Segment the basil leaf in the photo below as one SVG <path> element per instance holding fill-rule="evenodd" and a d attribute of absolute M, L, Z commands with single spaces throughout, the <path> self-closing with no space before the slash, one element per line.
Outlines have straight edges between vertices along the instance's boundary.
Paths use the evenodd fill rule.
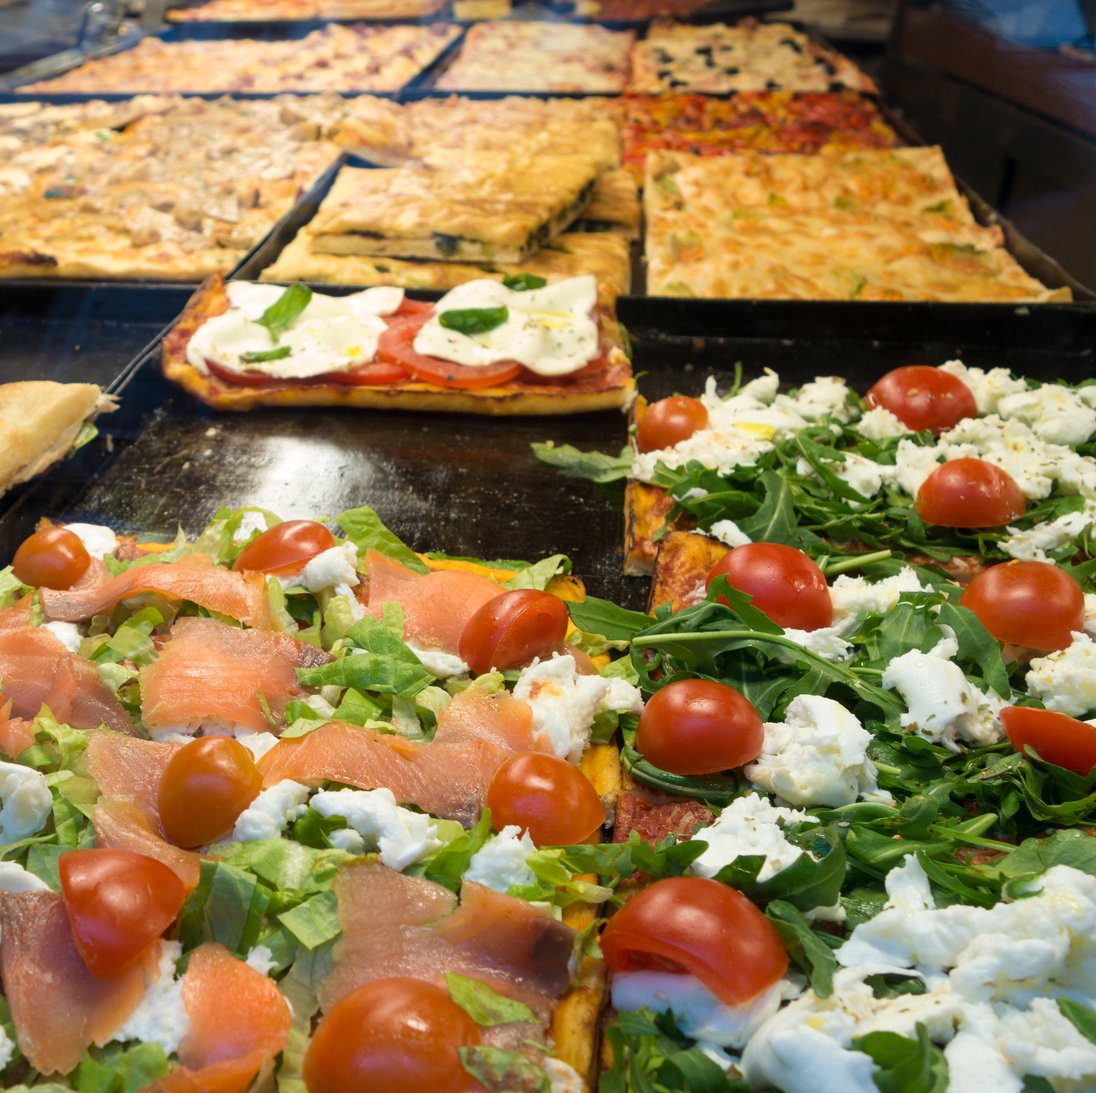
<path fill-rule="evenodd" d="M 588 479 L 598 483 L 608 483 L 626 478 L 631 472 L 633 461 L 632 450 L 626 446 L 617 457 L 599 452 L 584 452 L 569 444 L 557 444 L 549 442 L 534 442 L 531 446 L 537 459 L 559 469 L 565 476 Z"/>
<path fill-rule="evenodd" d="M 948 1087 L 948 1069 L 942 1051 L 931 1043 L 924 1025 L 919 1022 L 916 1026 L 916 1039 L 904 1037 L 896 1033 L 883 1031 L 873 1032 L 852 1042 L 854 1048 L 870 1056 L 881 1069 L 872 1075 L 877 1088 L 883 1093 L 944 1093 Z"/>
<path fill-rule="evenodd" d="M 292 351 L 291 346 L 281 346 L 277 348 L 265 351 L 251 352 L 247 352 L 240 354 L 240 361 L 246 363 L 258 363 L 283 359 L 291 355 Z"/>
<path fill-rule="evenodd" d="M 535 1015 L 527 1006 L 495 991 L 483 982 L 454 973 L 447 973 L 445 978 L 450 997 L 459 1006 L 481 1027 L 491 1027 L 499 1025 L 535 1021 Z"/>
<path fill-rule="evenodd" d="M 472 335 L 488 332 L 497 328 L 508 320 L 509 312 L 506 306 L 491 308 L 455 309 L 439 313 L 438 317 L 440 326 L 467 335 Z"/>
<path fill-rule="evenodd" d="M 298 283 L 288 287 L 285 291 L 263 314 L 256 322 L 267 328 L 273 341 L 277 343 L 281 335 L 297 320 L 308 305 L 312 297 L 312 291 L 305 285 Z"/>
<path fill-rule="evenodd" d="M 515 275 L 509 275 L 503 278 L 502 284 L 513 291 L 526 291 L 540 289 L 547 285 L 547 279 L 527 272 Z"/>
<path fill-rule="evenodd" d="M 384 525 L 377 513 L 367 505 L 340 513 L 336 518 L 337 524 L 362 554 L 369 549 L 375 549 L 420 574 L 429 573 L 429 568 L 416 553 Z"/>
<path fill-rule="evenodd" d="M 458 1048 L 463 1068 L 474 1077 L 491 1093 L 507 1093 L 514 1090 L 523 1090 L 529 1093 L 550 1093 L 550 1083 L 546 1073 L 518 1051 L 484 1046 Z"/>

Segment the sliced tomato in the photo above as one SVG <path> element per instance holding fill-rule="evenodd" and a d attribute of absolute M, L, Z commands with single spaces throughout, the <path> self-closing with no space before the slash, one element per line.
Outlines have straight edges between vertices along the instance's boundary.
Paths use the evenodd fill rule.
<path fill-rule="evenodd" d="M 413 342 L 419 331 L 429 318 L 428 314 L 418 314 L 403 321 L 393 322 L 379 340 L 376 356 L 377 361 L 398 365 L 416 379 L 448 387 L 469 389 L 492 386 L 506 382 L 523 371 L 523 366 L 516 362 L 510 361 L 483 366 L 466 366 L 417 353 L 414 349 Z"/>
<path fill-rule="evenodd" d="M 340 384 L 349 386 L 384 385 L 400 383 L 410 378 L 408 372 L 401 366 L 393 362 L 373 360 L 357 366 L 350 370 L 326 373 L 312 377 L 307 382 L 320 382 Z"/>
<path fill-rule="evenodd" d="M 233 368 L 205 357 L 205 362 L 211 374 L 224 382 L 237 385 L 252 386 L 272 386 L 285 385 L 288 381 L 260 372 L 244 371 Z"/>
<path fill-rule="evenodd" d="M 1012 706 L 1001 710 L 1000 717 L 1008 738 L 1017 751 L 1023 751 L 1025 745 L 1030 746 L 1044 761 L 1070 770 L 1085 777 L 1096 767 L 1096 727 L 1059 712 L 1031 707 Z"/>
<path fill-rule="evenodd" d="M 425 301 L 420 301 L 409 298 L 405 295 L 400 307 L 393 313 L 393 317 L 397 319 L 425 314 L 429 317 L 435 311 L 435 304 Z"/>

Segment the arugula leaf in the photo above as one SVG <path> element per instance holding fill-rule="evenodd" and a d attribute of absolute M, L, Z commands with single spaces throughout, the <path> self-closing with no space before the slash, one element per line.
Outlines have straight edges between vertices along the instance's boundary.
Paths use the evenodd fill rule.
<path fill-rule="evenodd" d="M 522 1090 L 531 1093 L 550 1093 L 550 1084 L 547 1074 L 520 1052 L 482 1045 L 474 1047 L 460 1047 L 458 1050 L 463 1068 L 481 1083 L 489 1093 L 509 1093 L 514 1090 Z"/>
<path fill-rule="evenodd" d="M 292 354 L 292 348 L 289 346 L 281 346 L 274 349 L 264 351 L 246 352 L 240 354 L 240 360 L 244 363 L 259 363 L 284 359 L 288 357 Z"/>
<path fill-rule="evenodd" d="M 519 292 L 539 289 L 545 287 L 548 283 L 546 279 L 537 275 L 528 273 L 522 273 L 514 275 L 508 275 L 503 278 L 502 283 L 506 288 Z"/>
<path fill-rule="evenodd" d="M 441 326 L 468 336 L 489 332 L 504 324 L 509 319 L 509 310 L 504 306 L 489 308 L 452 309 L 439 313 L 438 320 Z"/>
<path fill-rule="evenodd" d="M 879 1093 L 945 1093 L 948 1087 L 948 1067 L 942 1051 L 930 1042 L 924 1025 L 919 1022 L 916 1026 L 916 1040 L 892 1032 L 878 1031 L 853 1040 L 852 1047 L 870 1056 L 881 1069 L 872 1074 Z"/>
<path fill-rule="evenodd" d="M 1002 658 L 1000 643 L 993 637 L 973 611 L 965 607 L 945 601 L 939 607 L 938 622 L 942 625 L 948 626 L 954 631 L 959 644 L 958 658 L 977 667 L 985 680 L 999 695 L 1007 699 L 1011 697 L 1008 673 Z"/>
<path fill-rule="evenodd" d="M 305 285 L 297 283 L 288 287 L 282 294 L 263 314 L 256 322 L 268 330 L 273 341 L 277 344 L 281 335 L 296 321 L 307 307 L 312 297 L 312 291 Z"/>
<path fill-rule="evenodd" d="M 445 978 L 450 997 L 459 1006 L 480 1026 L 485 1027 L 524 1022 L 534 1022 L 536 1018 L 533 1012 L 524 1004 L 509 998 L 495 991 L 485 983 L 456 973 L 446 973 Z"/>
<path fill-rule="evenodd" d="M 572 621 L 580 630 L 600 635 L 612 641 L 629 641 L 638 633 L 649 627 L 652 622 L 651 616 L 641 612 L 628 610 L 606 600 L 588 596 L 581 601 L 568 602 L 567 606 Z"/>
<path fill-rule="evenodd" d="M 1002 877 L 1012 878 L 1042 874 L 1056 865 L 1066 865 L 1096 877 L 1096 839 L 1078 830 L 1057 831 L 1045 838 L 1030 838 L 1021 843 L 1016 849 L 995 861 L 989 862 L 983 868 Z"/>
<path fill-rule="evenodd" d="M 793 963 L 807 976 L 814 991 L 821 998 L 829 998 L 833 991 L 833 978 L 837 965 L 830 942 L 835 946 L 840 942 L 836 939 L 826 938 L 813 931 L 801 912 L 790 902 L 775 899 L 764 912 L 776 929 Z"/>
<path fill-rule="evenodd" d="M 425 562 L 409 547 L 384 525 L 375 510 L 366 505 L 340 513 L 335 521 L 363 555 L 369 549 L 374 549 L 399 562 L 418 573 L 425 574 L 430 571 Z"/>
<path fill-rule="evenodd" d="M 537 459 L 559 469 L 565 476 L 588 479 L 598 483 L 608 483 L 622 480 L 630 475 L 633 461 L 631 449 L 625 446 L 617 456 L 599 452 L 584 452 L 569 444 L 559 444 L 550 441 L 532 443 L 531 447 Z"/>

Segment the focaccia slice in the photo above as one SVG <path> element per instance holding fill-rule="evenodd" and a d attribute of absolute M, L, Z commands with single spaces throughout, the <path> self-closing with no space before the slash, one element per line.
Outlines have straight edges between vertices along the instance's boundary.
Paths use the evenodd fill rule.
<path fill-rule="evenodd" d="M 345 169 L 321 206 L 313 225 L 313 249 L 320 252 L 444 260 L 519 262 L 553 240 L 584 210 L 598 177 L 592 163 L 572 157 L 539 158 L 534 171 L 520 152 L 478 152 L 455 162 L 410 167 L 371 169 Z"/>
<path fill-rule="evenodd" d="M 262 281 L 283 282 L 302 281 L 366 286 L 387 285 L 444 291 L 470 280 L 488 277 L 498 279 L 525 272 L 555 280 L 591 272 L 597 277 L 601 302 L 608 307 L 630 288 L 630 264 L 628 240 L 618 232 L 582 233 L 563 233 L 551 247 L 545 247 L 523 263 L 479 265 L 469 263 L 416 261 L 388 258 L 376 259 L 363 255 L 334 255 L 313 251 L 311 231 L 306 226 L 260 276 Z"/>
<path fill-rule="evenodd" d="M 317 380 L 269 380 L 256 385 L 231 382 L 198 370 L 187 359 L 187 345 L 194 332 L 208 319 L 226 311 L 228 299 L 223 278 L 212 277 L 199 288 L 162 344 L 163 374 L 215 409 L 241 411 L 262 407 L 326 406 L 444 412 L 460 412 L 494 416 L 549 414 L 556 415 L 627 407 L 635 392 L 630 362 L 624 351 L 617 322 L 599 309 L 599 322 L 603 354 L 601 365 L 554 381 L 540 377 L 527 380 L 520 377 L 495 386 L 470 389 L 450 387 L 411 379 L 395 383 L 359 385 Z"/>

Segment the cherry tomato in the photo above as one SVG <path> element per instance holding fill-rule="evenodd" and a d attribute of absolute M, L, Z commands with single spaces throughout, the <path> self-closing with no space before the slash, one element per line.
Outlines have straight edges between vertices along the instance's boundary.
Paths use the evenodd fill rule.
<path fill-rule="evenodd" d="M 186 893 L 184 884 L 174 871 L 155 859 L 129 850 L 105 848 L 67 851 L 59 856 L 58 866 L 62 892 L 76 947 L 92 974 L 100 978 L 112 977 L 135 961 L 156 942 L 178 914 Z"/>
<path fill-rule="evenodd" d="M 960 596 L 959 604 L 972 610 L 995 638 L 1004 643 L 1017 645 L 1043 652 L 1063 649 L 1072 643 L 1072 633 L 1084 630 L 1084 594 L 1074 579 L 1052 564 L 1035 561 L 1012 561 L 990 567 L 975 577 Z"/>
<path fill-rule="evenodd" d="M 158 808 L 165 834 L 178 846 L 192 848 L 209 844 L 230 831 L 239 816 L 262 790 L 262 775 L 247 748 L 232 737 L 210 736 L 191 741 L 174 754 L 165 768 L 159 791 Z"/>
<path fill-rule="evenodd" d="M 75 533 L 58 526 L 50 526 L 41 529 L 25 539 L 16 551 L 12 564 L 14 574 L 23 584 L 60 590 L 68 589 L 82 577 L 90 565 L 91 558 L 83 542 Z"/>
<path fill-rule="evenodd" d="M 280 523 L 264 532 L 247 544 L 234 563 L 233 569 L 238 571 L 251 570 L 276 575 L 296 571 L 312 558 L 335 545 L 334 535 L 319 522 L 304 520 L 292 520 Z"/>
<path fill-rule="evenodd" d="M 749 1001 L 776 982 L 787 968 L 788 956 L 773 925 L 757 907 L 741 893 L 714 880 L 696 877 L 677 877 L 656 881 L 623 905 L 609 921 L 601 938 L 602 953 L 611 971 L 620 972 L 657 968 L 690 972 L 722 1001 L 735 1006 Z"/>
<path fill-rule="evenodd" d="M 1014 706 L 1002 709 L 1000 717 L 1010 742 L 1021 753 L 1027 744 L 1045 761 L 1070 770 L 1086 777 L 1096 765 L 1096 727 L 1062 713 L 1039 708 Z"/>
<path fill-rule="evenodd" d="M 413 347 L 415 337 L 431 315 L 420 313 L 409 318 L 392 323 L 379 339 L 376 360 L 398 365 L 415 378 L 448 387 L 459 388 L 479 388 L 503 383 L 522 373 L 522 365 L 511 360 L 484 366 L 467 366 L 416 353 Z"/>
<path fill-rule="evenodd" d="M 963 419 L 978 414 L 975 399 L 969 387 L 959 378 L 937 368 L 925 365 L 913 365 L 899 368 L 887 373 L 869 390 L 865 402 L 872 408 L 880 406 L 888 410 L 912 431 L 929 430 L 936 433 L 949 429 Z"/>
<path fill-rule="evenodd" d="M 733 548 L 709 570 L 706 582 L 708 586 L 720 575 L 725 575 L 732 587 L 750 595 L 754 605 L 782 627 L 809 631 L 829 626 L 832 622 L 833 610 L 829 589 L 821 570 L 806 554 L 794 548 L 781 544 L 758 542 Z"/>
<path fill-rule="evenodd" d="M 457 1049 L 462 1046 L 477 1046 L 481 1040 L 480 1027 L 439 986 L 409 978 L 397 977 L 370 981 L 340 998 L 324 1015 L 312 1037 L 305 1056 L 303 1071 L 307 1093 L 408 1093 L 413 1090 L 429 1093 L 469 1093 L 483 1088 L 462 1067 Z"/>
<path fill-rule="evenodd" d="M 637 426 L 637 445 L 640 452 L 647 452 L 672 446 L 688 438 L 709 424 L 709 415 L 705 406 L 697 399 L 685 396 L 674 396 L 651 403 Z"/>
<path fill-rule="evenodd" d="M 712 773 L 740 766 L 757 758 L 763 745 L 764 733 L 761 718 L 752 704 L 735 689 L 715 681 L 696 679 L 675 681 L 658 690 L 647 703 L 639 719 L 635 745 L 646 759 L 660 769 L 686 775 Z"/>
<path fill-rule="evenodd" d="M 983 528 L 1003 526 L 1023 514 L 1027 506 L 1026 499 L 1016 482 L 1007 472 L 988 462 L 977 458 L 959 458 L 940 465 L 923 482 L 916 496 L 916 511 L 925 523 L 954 528 Z"/>
<path fill-rule="evenodd" d="M 565 601 L 550 593 L 533 589 L 521 589 L 502 593 L 481 606 L 469 619 L 462 632 L 458 647 L 459 656 L 479 675 L 493 668 L 501 670 L 523 666 L 536 657 L 547 655 L 559 647 L 566 633 L 569 616 Z"/>
<path fill-rule="evenodd" d="M 488 787 L 486 802 L 491 811 L 493 828 L 498 831 L 509 824 L 528 830 L 535 845 L 572 845 L 589 839 L 605 822 L 605 810 L 595 788 L 581 770 L 565 760 L 544 752 L 521 752 L 507 759 L 495 772 Z"/>

